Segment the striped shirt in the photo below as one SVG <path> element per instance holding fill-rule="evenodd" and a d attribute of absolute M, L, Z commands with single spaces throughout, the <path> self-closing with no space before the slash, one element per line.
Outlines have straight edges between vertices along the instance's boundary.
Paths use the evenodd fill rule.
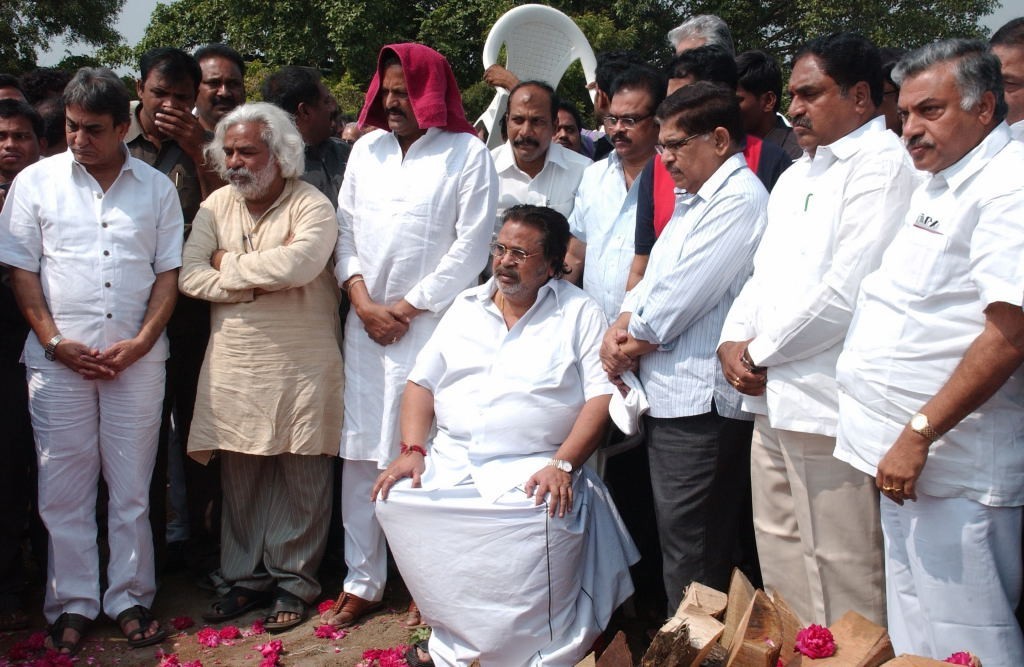
<path fill-rule="evenodd" d="M 752 259 L 766 224 L 767 191 L 745 162 L 741 153 L 731 156 L 694 195 L 680 194 L 675 212 L 652 251 L 645 276 L 625 298 L 621 311 L 631 313 L 628 331 L 635 338 L 660 346 L 640 359 L 638 374 L 651 406 L 650 416 L 660 418 L 691 416 L 709 412 L 713 403 L 721 416 L 750 419 L 740 408 L 741 395 L 725 381 L 715 352 L 726 313 L 751 272 Z"/>

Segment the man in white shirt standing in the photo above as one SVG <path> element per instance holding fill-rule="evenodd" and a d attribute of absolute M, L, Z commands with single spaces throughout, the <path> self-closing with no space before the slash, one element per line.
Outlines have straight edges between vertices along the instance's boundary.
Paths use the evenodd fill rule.
<path fill-rule="evenodd" d="M 754 273 L 735 301 L 723 328 L 718 353 L 726 379 L 745 395 L 744 408 L 756 414 L 751 456 L 754 527 L 764 584 L 779 591 L 804 621 L 829 625 L 851 609 L 881 624 L 885 617 L 878 501 L 871 478 L 833 459 L 838 415 L 834 366 L 850 321 L 860 280 L 878 265 L 882 252 L 898 228 L 917 178 L 904 148 L 876 112 L 882 97 L 881 59 L 876 48 L 861 36 L 845 33 L 812 40 L 797 53 L 789 86 L 792 102 L 788 111 L 805 154 L 782 175 L 768 201 L 768 226 L 754 260 Z"/>
<path fill-rule="evenodd" d="M 889 633 L 897 653 L 908 652 L 940 659 L 956 651 L 974 652 L 986 667 L 1020 665 L 1024 639 L 1014 613 L 1022 587 L 1021 530 L 1024 480 L 1024 379 L 1018 372 L 1024 356 L 1024 312 L 1019 305 L 1024 288 L 1024 189 L 1019 178 L 1024 166 L 1024 145 L 1010 137 L 997 57 L 980 41 L 949 40 L 928 45 L 907 55 L 894 69 L 905 141 L 915 165 L 930 175 L 915 191 L 903 225 L 882 258 L 881 267 L 864 279 L 838 368 L 840 419 L 836 456 L 873 478 L 881 494 L 881 521 L 884 534 Z"/>
<path fill-rule="evenodd" d="M 1008 110 L 1006 120 L 1015 139 L 1024 140 L 1024 17 L 1019 17 L 1008 22 L 995 32 L 989 41 L 993 53 L 1000 59 L 1004 94 Z"/>
<path fill-rule="evenodd" d="M 344 343 L 345 369 L 344 424 L 341 436 L 341 455 L 344 460 L 341 490 L 347 572 L 341 596 L 322 621 L 337 627 L 348 626 L 381 604 L 386 576 L 386 543 L 369 497 L 376 478 L 399 451 L 398 415 L 400 399 L 415 358 L 456 296 L 474 283 L 485 264 L 495 219 L 497 180 L 491 156 L 465 117 L 455 77 L 443 56 L 425 45 L 406 43 L 383 47 L 359 122 L 390 131 L 369 133 L 354 145 L 339 198 L 338 216 L 340 231 L 335 253 L 337 282 L 349 293 L 353 312 L 346 320 Z"/>
<path fill-rule="evenodd" d="M 740 410 L 741 396 L 721 375 L 715 355 L 719 333 L 732 301 L 750 275 L 751 263 L 766 222 L 767 191 L 747 166 L 741 151 L 744 134 L 734 89 L 702 81 L 681 89 L 662 102 L 657 111 L 661 157 L 679 192 L 675 211 L 654 249 L 644 278 L 627 294 L 618 318 L 604 336 L 601 353 L 603 365 L 613 380 L 639 364 L 638 375 L 652 407 L 645 420 L 650 471 L 663 563 L 663 576 L 670 613 L 680 604 L 685 587 L 693 581 L 726 590 L 741 533 L 745 495 L 737 490 L 749 486 L 750 416 Z"/>
<path fill-rule="evenodd" d="M 50 539 L 44 616 L 51 625 L 49 646 L 68 655 L 77 652 L 89 625 L 101 611 L 99 559 L 94 511 L 101 470 L 109 490 L 108 525 L 110 560 L 101 610 L 116 620 L 132 648 L 157 643 L 167 636 L 149 611 L 155 592 L 153 541 L 149 521 L 149 486 L 157 450 L 168 345 L 164 330 L 175 304 L 182 243 L 183 215 L 173 184 L 166 176 L 130 155 L 123 141 L 130 124 L 128 91 L 111 70 L 82 68 L 64 90 L 68 151 L 25 168 L 15 181 L 0 219 L 0 261 L 10 266 L 12 284 L 21 309 L 32 330 L 23 349 L 39 471 L 39 509 Z"/>
<path fill-rule="evenodd" d="M 569 277 L 576 282 L 583 273 L 582 288 L 598 302 L 610 323 L 618 317 L 634 253 L 635 225 L 638 185 L 643 167 L 655 153 L 658 131 L 654 118 L 655 111 L 665 96 L 665 80 L 661 73 L 646 65 L 632 65 L 613 81 L 608 115 L 604 117 L 605 128 L 615 150 L 585 170 L 569 221 L 573 237 L 566 260 L 571 270 Z"/>
<path fill-rule="evenodd" d="M 507 116 L 508 142 L 490 151 L 497 171 L 499 185 L 498 220 L 508 208 L 518 204 L 527 204 L 550 207 L 568 218 L 572 210 L 575 195 L 584 171 L 592 163 L 588 158 L 552 141 L 558 120 L 559 100 L 552 88 L 543 82 L 527 81 L 518 84 L 510 91 Z"/>

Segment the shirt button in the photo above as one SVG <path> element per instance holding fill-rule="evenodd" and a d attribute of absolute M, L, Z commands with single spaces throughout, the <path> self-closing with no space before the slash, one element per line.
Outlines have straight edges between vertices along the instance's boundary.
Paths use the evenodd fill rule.
<path fill-rule="evenodd" d="M 108 223 L 104 222 L 100 224 L 103 228 L 107 228 L 108 227 Z"/>
<path fill-rule="evenodd" d="M 107 319 L 111 319 L 112 318 L 112 314 L 111 313 L 107 313 L 106 316 Z"/>
<path fill-rule="evenodd" d="M 96 192 L 95 195 L 97 199 L 102 199 L 102 192 Z"/>
<path fill-rule="evenodd" d="M 105 250 L 104 249 L 103 254 L 104 256 L 108 256 L 110 255 L 109 251 Z"/>
<path fill-rule="evenodd" d="M 110 288 L 111 287 L 111 283 L 109 282 L 105 282 L 104 285 L 106 288 Z"/>

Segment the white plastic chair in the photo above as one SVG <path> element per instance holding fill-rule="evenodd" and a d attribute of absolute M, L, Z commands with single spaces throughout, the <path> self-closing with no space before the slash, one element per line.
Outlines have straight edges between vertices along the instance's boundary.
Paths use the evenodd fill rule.
<path fill-rule="evenodd" d="M 522 80 L 540 80 L 556 88 L 561 78 L 570 64 L 579 58 L 588 85 L 595 80 L 596 59 L 587 39 L 572 19 L 556 9 L 544 5 L 528 4 L 516 7 L 501 16 L 491 29 L 484 46 L 482 60 L 485 69 L 496 63 L 503 43 L 506 48 L 506 68 Z M 483 126 L 488 132 L 488 148 L 501 146 L 500 119 L 505 114 L 509 92 L 499 86 L 490 105 L 475 123 L 477 127 Z M 591 90 L 592 101 L 596 93 Z"/>

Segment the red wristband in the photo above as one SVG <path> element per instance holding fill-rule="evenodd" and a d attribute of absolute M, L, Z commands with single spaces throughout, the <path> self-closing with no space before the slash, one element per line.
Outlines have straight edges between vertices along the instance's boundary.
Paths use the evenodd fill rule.
<path fill-rule="evenodd" d="M 420 454 L 425 457 L 428 455 L 427 450 L 421 445 L 415 444 L 409 445 L 404 442 L 400 442 L 400 454 L 406 454 L 415 452 Z"/>

